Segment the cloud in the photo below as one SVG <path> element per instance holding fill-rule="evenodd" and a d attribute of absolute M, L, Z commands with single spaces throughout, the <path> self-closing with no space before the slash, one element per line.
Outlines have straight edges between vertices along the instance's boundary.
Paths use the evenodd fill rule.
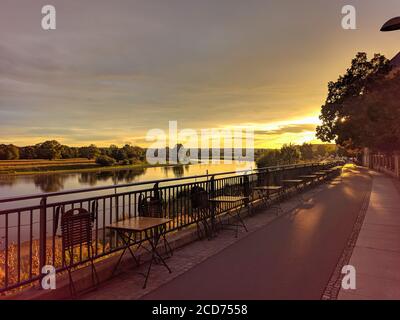
<path fill-rule="evenodd" d="M 340 4 L 310 0 L 305 2 L 252 0 L 251 4 L 238 0 L 173 0 L 169 1 L 123 0 L 51 1 L 57 10 L 57 30 L 49 32 L 41 31 L 39 1 L 2 0 L 0 15 L 0 140 L 27 144 L 43 138 L 49 139 L 56 138 L 72 144 L 88 143 L 89 138 L 100 144 L 119 143 L 136 140 L 142 144 L 146 131 L 155 128 L 167 128 L 169 120 L 178 120 L 180 127 L 194 129 L 244 125 L 251 122 L 257 129 L 266 124 L 293 119 L 316 113 L 325 99 L 327 82 L 336 78 L 359 48 L 375 50 L 372 44 L 380 44 L 389 50 L 397 50 L 395 41 L 384 41 L 378 31 L 360 29 L 357 33 L 343 33 L 338 24 Z M 258 134 L 283 141 L 298 134 L 308 138 L 313 125 L 286 125 Z M 361 2 L 370 23 L 379 25 L 379 15 L 391 14 L 397 2 L 391 1 L 386 7 L 370 0 Z"/>
<path fill-rule="evenodd" d="M 311 132 L 315 131 L 316 127 L 316 124 L 308 123 L 310 124 L 305 123 L 307 124 L 291 124 L 279 127 L 278 129 L 264 130 L 258 130 L 254 131 L 255 135 L 265 136 L 264 135 L 270 136 L 271 135 L 280 135 L 285 134 L 292 133 L 296 134 L 306 132 Z"/>

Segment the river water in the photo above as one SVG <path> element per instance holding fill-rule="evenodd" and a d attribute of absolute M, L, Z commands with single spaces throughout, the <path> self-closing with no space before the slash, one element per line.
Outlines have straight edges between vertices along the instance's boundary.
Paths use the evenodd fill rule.
<path fill-rule="evenodd" d="M 113 185 L 130 183 L 161 179 L 176 178 L 187 176 L 203 175 L 207 173 L 227 172 L 252 168 L 256 165 L 252 162 L 238 164 L 217 163 L 211 164 L 195 164 L 183 166 L 154 167 L 123 170 L 103 171 L 79 173 L 60 173 L 29 175 L 11 176 L 0 176 L 0 198 L 10 197 L 69 190 Z"/>
<path fill-rule="evenodd" d="M 125 184 L 163 179 L 176 178 L 209 174 L 224 172 L 230 172 L 255 168 L 254 162 L 247 162 L 239 164 L 216 163 L 212 164 L 196 164 L 181 166 L 138 168 L 127 170 L 118 170 L 80 173 L 59 173 L 30 175 L 8 176 L 0 176 L 0 199 L 19 196 L 71 190 Z M 11 214 L 6 214 L 0 215 L 0 250 L 5 236 L 6 228 L 8 232 L 9 241 L 16 241 L 18 234 L 18 224 L 23 226 L 20 230 L 22 242 L 28 239 L 31 229 L 29 228 L 31 216 L 27 210 L 22 210 L 19 218 L 20 222 L 18 223 L 18 218 L 17 211 Z M 113 193 L 114 189 L 86 193 L 72 194 L 53 197 L 49 198 L 50 203 L 55 202 L 73 200 L 89 197 L 103 195 L 109 195 Z M 32 206 L 38 206 L 40 202 L 40 198 L 26 200 L 0 203 L 0 211 L 9 209 L 24 208 Z M 37 238 L 38 234 L 39 217 L 38 210 L 35 210 L 32 216 L 33 232 L 33 238 Z M 117 192 L 132 191 L 147 188 L 152 188 L 152 184 L 143 186 L 132 186 L 128 188 L 119 188 Z M 183 183 L 180 181 L 174 181 L 161 184 L 160 186 Z M 48 223 L 49 231 L 52 228 L 51 218 Z M 192 182 L 192 179 L 188 179 L 183 182 Z M 49 210 L 48 214 L 50 219 L 52 215 Z"/>

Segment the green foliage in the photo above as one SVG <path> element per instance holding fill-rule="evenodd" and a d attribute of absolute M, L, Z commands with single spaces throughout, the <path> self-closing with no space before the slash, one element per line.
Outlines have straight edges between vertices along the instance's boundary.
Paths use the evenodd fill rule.
<path fill-rule="evenodd" d="M 18 147 L 15 146 L 10 144 L 11 145 L 6 145 L 2 144 L 1 146 L 0 144 L 0 160 L 15 160 L 19 159 L 20 155 L 20 153 Z"/>
<path fill-rule="evenodd" d="M 61 158 L 61 154 L 62 146 L 60 143 L 54 140 L 50 140 L 52 141 L 46 141 L 40 144 L 36 145 L 36 151 L 38 158 L 42 159 L 46 159 L 50 160 L 59 159 Z"/>
<path fill-rule="evenodd" d="M 93 144 L 83 147 L 70 147 L 66 145 L 61 145 L 58 141 L 53 140 L 40 143 L 33 146 L 17 147 L 13 145 L 0 145 L 0 160 L 36 159 L 45 159 L 49 160 L 60 159 L 69 159 L 80 158 L 95 159 L 102 155 L 110 157 L 117 161 L 123 161 L 127 164 L 141 163 L 145 161 L 145 149 L 127 144 L 120 148 L 116 145 L 112 145 L 108 148 L 99 148 Z"/>
<path fill-rule="evenodd" d="M 322 121 L 322 125 L 317 127 L 317 137 L 326 143 L 335 140 L 337 144 L 351 149 L 360 148 L 364 143 L 362 134 L 359 128 L 353 126 L 353 121 L 355 117 L 359 118 L 360 123 L 367 120 L 367 113 L 360 111 L 354 101 L 359 99 L 371 92 L 378 82 L 385 78 L 391 70 L 389 62 L 384 56 L 377 54 L 369 61 L 366 53 L 358 53 L 352 61 L 350 68 L 335 82 L 329 82 L 328 87 L 328 96 L 325 103 L 321 108 L 320 118 Z"/>
<path fill-rule="evenodd" d="M 125 159 L 121 161 L 121 164 L 124 165 L 129 165 L 130 164 L 130 160 L 126 159 Z"/>
<path fill-rule="evenodd" d="M 101 155 L 96 158 L 96 163 L 102 166 L 112 166 L 116 164 L 116 160 L 115 159 L 110 157 L 106 155 Z"/>
<path fill-rule="evenodd" d="M 300 158 L 300 154 L 297 149 L 295 145 L 291 144 L 284 144 L 281 149 L 280 152 L 281 163 L 284 164 L 292 164 L 297 162 Z"/>
<path fill-rule="evenodd" d="M 316 149 L 315 155 L 319 157 L 325 157 L 327 153 L 327 151 L 324 145 L 318 145 Z"/>
<path fill-rule="evenodd" d="M 268 150 L 258 158 L 256 162 L 257 166 L 257 167 L 261 168 L 275 166 L 279 164 L 280 158 L 280 151 L 278 150 Z"/>
<path fill-rule="evenodd" d="M 20 154 L 20 159 L 36 159 L 37 157 L 36 148 L 33 146 L 26 146 L 28 147 L 23 147 L 19 148 Z"/>
<path fill-rule="evenodd" d="M 366 94 L 357 98 L 350 99 L 346 102 L 346 106 L 349 110 L 349 121 L 345 121 L 342 125 L 343 130 L 358 135 L 352 139 L 359 147 L 367 147 L 375 151 L 379 151 L 389 153 L 400 149 L 400 128 L 399 124 L 400 114 L 400 71 L 388 77 L 384 78 L 376 82 L 374 87 Z"/>
<path fill-rule="evenodd" d="M 93 159 L 97 158 L 100 154 L 100 150 L 98 149 L 96 145 L 92 144 L 90 146 L 84 147 L 79 148 L 79 155 L 80 157 L 89 159 Z"/>
<path fill-rule="evenodd" d="M 312 146 L 312 144 L 304 143 L 299 148 L 301 155 L 301 159 L 305 161 L 308 161 L 313 159 L 314 158 L 314 154 Z"/>

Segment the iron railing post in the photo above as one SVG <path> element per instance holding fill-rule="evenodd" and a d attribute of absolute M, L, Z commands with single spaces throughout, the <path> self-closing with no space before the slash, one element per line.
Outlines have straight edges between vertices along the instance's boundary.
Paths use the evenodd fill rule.
<path fill-rule="evenodd" d="M 39 227 L 40 225 L 39 234 L 39 272 L 41 275 L 42 269 L 47 263 L 46 249 L 47 241 L 47 197 L 43 197 L 40 202 L 40 214 Z"/>

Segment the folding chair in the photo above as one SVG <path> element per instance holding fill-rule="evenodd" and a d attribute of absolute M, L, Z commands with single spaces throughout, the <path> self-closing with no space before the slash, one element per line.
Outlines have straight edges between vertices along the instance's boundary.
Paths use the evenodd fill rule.
<path fill-rule="evenodd" d="M 191 203 L 193 212 L 195 216 L 197 228 L 198 238 L 201 239 L 203 238 L 202 226 L 204 230 L 204 235 L 210 240 L 212 236 L 212 231 L 208 219 L 211 218 L 211 209 L 209 201 L 209 196 L 206 190 L 198 186 L 194 186 L 191 191 Z"/>
<path fill-rule="evenodd" d="M 146 197 L 142 194 L 140 195 L 138 204 L 139 206 L 139 215 L 143 217 L 163 218 L 163 203 L 161 191 L 156 190 L 154 196 Z M 166 234 L 165 231 L 162 235 L 162 237 L 165 253 L 169 256 L 173 256 L 173 251 L 171 246 L 166 238 Z"/>
<path fill-rule="evenodd" d="M 91 266 L 93 286 L 97 287 L 99 280 L 94 263 L 93 252 L 94 254 L 92 243 L 92 226 L 94 218 L 93 214 L 82 208 L 75 208 L 61 214 L 61 222 L 63 265 L 67 270 L 69 275 L 71 295 L 76 298 L 77 293 L 72 276 L 72 270 L 74 266 L 74 249 L 78 247 L 80 251 L 86 246 L 87 248 L 88 256 Z M 69 255 L 69 262 L 68 264 L 66 255 L 67 251 Z"/>

